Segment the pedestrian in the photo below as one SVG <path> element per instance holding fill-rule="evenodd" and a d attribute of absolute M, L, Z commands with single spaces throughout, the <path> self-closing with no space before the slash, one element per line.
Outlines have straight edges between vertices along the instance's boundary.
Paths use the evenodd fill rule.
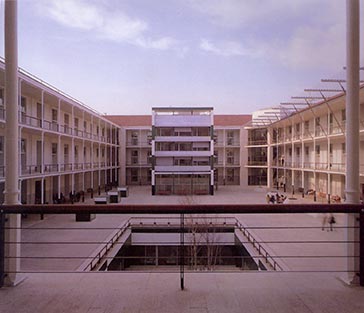
<path fill-rule="evenodd" d="M 333 231 L 333 224 L 337 223 L 336 222 L 336 220 L 333 214 L 331 213 L 329 217 L 328 224 L 329 222 L 330 227 L 330 231 Z"/>

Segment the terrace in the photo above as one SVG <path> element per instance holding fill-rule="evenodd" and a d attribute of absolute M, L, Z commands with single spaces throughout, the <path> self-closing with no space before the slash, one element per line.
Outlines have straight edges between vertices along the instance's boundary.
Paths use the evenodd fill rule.
<path fill-rule="evenodd" d="M 307 198 L 298 200 L 304 205 L 293 206 L 265 205 L 265 189 L 248 189 L 221 186 L 212 200 L 210 196 L 150 196 L 147 187 L 130 187 L 130 197 L 122 199 L 122 205 L 88 206 L 87 210 L 93 210 L 98 213 L 106 211 L 110 214 L 97 214 L 96 219 L 90 222 L 76 223 L 73 213 L 87 209 L 79 205 L 39 207 L 22 206 L 22 210 L 38 213 L 44 210 L 58 214 L 47 214 L 41 221 L 38 215 L 30 215 L 23 221 L 22 232 L 21 277 L 27 278 L 15 288 L 6 287 L 1 289 L 0 310 L 6 312 L 66 312 L 266 312 L 326 312 L 361 312 L 364 308 L 362 287 L 344 284 L 347 277 L 347 229 L 346 214 L 335 213 L 337 221 L 333 231 L 322 231 L 322 212 L 357 211 L 360 206 L 348 207 L 344 205 L 326 206 L 311 205 Z M 242 241 L 262 252 L 252 256 L 263 260 L 267 253 L 281 265 L 274 270 L 249 270 L 238 268 L 225 268 L 217 267 L 212 270 L 194 270 L 185 265 L 183 275 L 184 291 L 181 290 L 181 267 L 145 267 L 136 271 L 85 271 L 82 267 L 97 256 L 97 251 L 114 237 L 115 232 L 130 218 L 144 219 L 144 224 L 159 225 L 163 214 L 171 224 L 179 223 L 182 203 L 186 225 L 192 211 L 213 214 L 214 218 L 223 211 L 228 225 L 233 217 L 239 222 L 234 228 L 244 227 L 249 233 Z M 151 208 L 160 214 L 137 215 L 132 213 L 149 213 Z M 235 203 L 250 203 L 241 207 Z M 308 210 L 312 213 L 299 213 Z"/>

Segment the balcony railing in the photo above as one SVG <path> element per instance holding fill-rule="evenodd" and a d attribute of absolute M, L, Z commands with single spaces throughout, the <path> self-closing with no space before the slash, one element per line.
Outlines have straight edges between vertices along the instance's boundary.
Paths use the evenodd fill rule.
<path fill-rule="evenodd" d="M 22 124 L 29 126 L 36 127 L 42 128 L 42 120 L 38 118 L 27 115 L 21 114 L 20 116 L 19 123 Z"/>
<path fill-rule="evenodd" d="M 239 140 L 231 139 L 227 139 L 226 142 L 226 146 L 231 146 L 235 147 L 236 146 L 240 146 L 240 144 Z"/>
<path fill-rule="evenodd" d="M 109 267 L 114 259 L 121 264 L 133 258 L 141 260 L 144 265 L 138 272 L 158 270 L 158 261 L 168 267 L 170 272 L 179 272 L 182 290 L 185 284 L 184 273 L 188 271 L 198 273 L 196 269 L 227 273 L 224 269 L 219 269 L 218 263 L 209 263 L 208 256 L 191 254 L 194 234 L 209 234 L 215 241 L 209 243 L 211 248 L 218 243 L 224 248 L 226 242 L 213 234 L 221 235 L 225 228 L 248 250 L 249 255 L 236 254 L 226 257 L 235 265 L 228 270 L 243 273 L 251 270 L 265 272 L 303 272 L 307 275 L 320 272 L 357 274 L 360 280 L 360 285 L 364 287 L 364 206 L 360 204 L 281 204 L 277 205 L 261 204 L 211 204 L 165 205 L 161 204 L 133 205 L 61 205 L 2 205 L 0 215 L 0 283 L 0 287 L 4 285 L 5 269 L 4 263 L 20 258 L 24 267 L 19 270 L 23 273 L 62 273 L 75 271 L 74 267 L 67 267 L 67 262 L 82 262 L 78 269 L 85 272 L 113 270 L 115 272 L 122 270 Z M 65 227 L 63 223 L 53 228 L 43 227 L 40 223 L 35 227 L 17 229 L 13 226 L 9 227 L 4 217 L 14 214 L 75 214 L 80 217 L 95 214 L 113 214 L 140 215 L 136 220 L 127 219 L 118 227 L 103 227 L 95 229 L 84 224 L 78 227 Z M 134 255 L 116 254 L 128 237 L 123 235 L 136 229 L 143 230 L 143 226 L 160 234 L 160 229 L 164 227 L 176 235 L 174 242 L 178 251 L 176 255 Z M 323 214 L 338 214 L 342 216 L 340 224 L 321 225 L 307 224 L 308 213 Z M 23 255 L 6 256 L 8 245 L 22 245 Z M 25 232 L 20 242 L 7 240 L 4 232 Z M 323 227 L 344 233 L 342 238 L 326 236 L 322 233 Z M 352 220 L 358 215 L 358 223 L 353 226 L 345 223 L 346 217 L 339 214 L 356 214 Z M 250 217 L 252 213 L 264 217 L 269 214 L 264 226 L 261 218 L 251 219 L 248 225 L 241 220 Z M 346 247 L 349 243 L 358 254 L 345 253 L 346 249 L 332 250 L 332 247 Z M 68 235 L 72 231 L 79 231 L 86 240 L 74 240 Z M 358 259 L 359 268 L 347 268 L 345 260 Z M 344 234 L 357 231 L 361 234 L 348 242 Z M 111 234 L 104 240 L 98 240 L 91 234 L 102 231 L 104 239 L 106 234 Z M 47 238 L 47 232 L 58 233 L 57 240 Z M 63 255 L 56 248 L 60 246 L 70 246 Z M 215 253 L 216 260 L 224 260 L 226 256 Z M 251 269 L 246 267 L 247 259 L 253 262 Z M 31 268 L 26 268 L 26 262 L 33 264 Z M 153 239 L 154 246 L 161 243 Z M 281 220 L 294 221 L 286 224 Z M 80 251 L 91 251 L 84 255 Z M 292 232 L 301 234 L 293 237 Z M 239 219 L 230 216 L 238 215 Z M 281 249 L 284 244 L 285 252 Z M 218 228 L 220 232 L 214 233 Z M 40 244 L 42 249 L 37 248 Z"/>
<path fill-rule="evenodd" d="M 346 125 L 344 124 L 340 125 L 330 125 L 330 134 L 332 135 L 339 134 L 343 134 L 345 133 L 345 129 Z"/>
<path fill-rule="evenodd" d="M 247 165 L 250 166 L 267 166 L 267 160 L 249 160 Z"/>
<path fill-rule="evenodd" d="M 31 175 L 40 174 L 42 166 L 40 165 L 26 165 L 26 166 L 21 168 L 21 175 Z"/>
<path fill-rule="evenodd" d="M 115 139 L 112 141 L 110 137 L 100 136 L 96 134 L 92 134 L 86 131 L 83 131 L 76 128 L 72 128 L 68 125 L 61 125 L 54 121 L 43 120 L 29 115 L 21 114 L 19 118 L 19 123 L 25 125 L 33 127 L 61 133 L 75 136 L 83 138 L 90 139 L 107 143 L 117 144 Z M 0 108 L 0 119 L 4 119 L 4 112 L 6 111 Z"/>
<path fill-rule="evenodd" d="M 267 143 L 267 139 L 260 139 L 262 140 L 254 139 L 249 139 L 248 141 L 248 145 L 265 145 L 269 144 Z"/>

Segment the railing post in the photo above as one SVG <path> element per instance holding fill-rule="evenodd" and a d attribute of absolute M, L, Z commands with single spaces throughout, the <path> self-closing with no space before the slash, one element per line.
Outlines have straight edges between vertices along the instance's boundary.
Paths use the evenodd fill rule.
<path fill-rule="evenodd" d="M 185 214 L 181 213 L 180 218 L 180 284 L 181 290 L 184 290 L 184 258 L 185 260 L 184 253 L 184 231 L 185 233 L 184 226 L 184 215 Z"/>
<path fill-rule="evenodd" d="M 364 286 L 364 209 L 361 209 L 360 214 L 360 235 L 359 239 L 360 249 L 359 247 L 360 255 L 360 261 L 359 259 L 360 265 L 360 274 L 359 272 L 360 278 L 360 285 L 363 286 Z"/>
<path fill-rule="evenodd" d="M 0 215 L 0 288 L 4 286 L 5 274 L 5 215 L 1 210 Z"/>

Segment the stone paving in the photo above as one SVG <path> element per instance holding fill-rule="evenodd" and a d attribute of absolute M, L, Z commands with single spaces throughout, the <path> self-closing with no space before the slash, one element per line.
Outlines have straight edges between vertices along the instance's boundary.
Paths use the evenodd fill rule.
<path fill-rule="evenodd" d="M 346 256 L 346 246 L 339 244 L 266 243 L 271 251 L 290 269 L 297 272 L 273 273 L 211 273 L 203 272 L 186 274 L 186 291 L 180 291 L 178 273 L 87 273 L 63 274 L 27 273 L 25 281 L 15 288 L 8 287 L 0 289 L 0 312 L 331 312 L 364 312 L 364 288 L 345 285 L 341 280 L 347 276 L 340 271 L 345 269 L 345 258 L 306 258 L 319 255 Z M 27 271 L 75 271 L 84 261 L 82 257 L 90 255 L 98 246 L 95 242 L 102 242 L 118 227 L 126 221 L 128 216 L 97 215 L 95 220 L 88 222 L 76 222 L 73 215 L 60 216 L 50 215 L 43 220 L 36 216 L 24 220 L 23 240 L 30 242 L 48 241 L 55 243 L 48 245 L 22 245 L 22 256 L 38 255 L 59 256 L 71 255 L 81 257 L 68 260 L 47 259 L 31 261 L 25 258 L 22 262 L 22 270 Z M 297 215 L 240 215 L 236 217 L 249 227 L 255 227 L 249 230 L 262 242 L 287 240 L 291 241 L 304 240 L 339 241 L 345 238 L 344 228 L 336 228 L 332 231 L 321 230 L 322 214 L 301 214 Z M 122 198 L 122 202 L 131 204 L 192 203 L 265 203 L 266 190 L 262 188 L 244 189 L 239 187 L 221 186 L 214 196 L 197 196 L 193 197 L 173 196 L 150 196 L 150 187 L 138 187 L 130 188 L 129 198 Z M 285 226 L 308 226 L 313 227 L 308 229 L 291 229 L 285 230 L 266 228 L 274 225 Z M 92 242 L 92 244 L 82 245 L 75 244 L 57 245 L 59 241 L 74 242 Z M 345 215 L 337 215 L 337 226 L 345 226 Z M 322 270 L 322 267 L 330 272 L 310 273 L 303 272 L 310 269 Z M 38 230 L 35 228 L 54 228 L 58 230 Z M 299 199 L 307 203 L 313 199 Z"/>

